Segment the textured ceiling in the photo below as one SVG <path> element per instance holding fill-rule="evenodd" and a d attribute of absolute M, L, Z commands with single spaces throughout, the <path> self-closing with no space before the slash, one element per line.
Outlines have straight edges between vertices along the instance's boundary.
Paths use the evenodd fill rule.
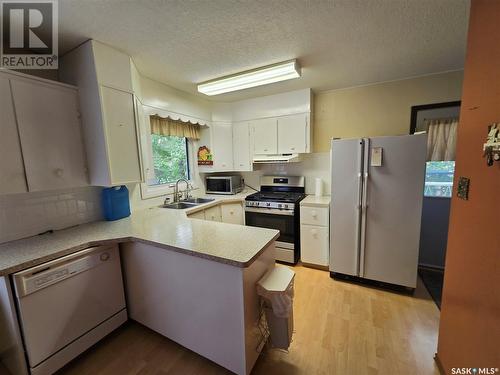
<path fill-rule="evenodd" d="M 212 101 L 229 101 L 309 87 L 317 91 L 347 87 L 463 68 L 464 61 L 469 0 L 251 0 L 244 1 L 226 0 L 59 0 L 60 53 L 64 53 L 87 39 L 92 38 L 116 47 L 132 56 L 142 74 L 182 90 L 196 93 L 196 83 L 297 57 L 303 69 L 303 76 L 299 79 L 212 97 Z"/>

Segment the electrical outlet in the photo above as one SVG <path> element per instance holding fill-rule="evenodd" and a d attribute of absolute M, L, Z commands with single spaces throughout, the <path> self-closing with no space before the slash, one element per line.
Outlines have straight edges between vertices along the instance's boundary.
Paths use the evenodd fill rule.
<path fill-rule="evenodd" d="M 466 177 L 459 177 L 457 192 L 457 197 L 464 200 L 468 200 L 469 189 L 470 183 L 470 179 Z"/>

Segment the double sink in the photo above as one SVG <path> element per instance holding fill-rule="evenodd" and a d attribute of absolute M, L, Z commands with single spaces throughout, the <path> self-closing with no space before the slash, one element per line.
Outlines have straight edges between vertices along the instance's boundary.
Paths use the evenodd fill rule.
<path fill-rule="evenodd" d="M 202 198 L 191 198 L 177 202 L 166 204 L 161 206 L 161 207 L 171 209 L 185 209 L 197 206 L 198 205 L 214 201 L 216 199 Z"/>

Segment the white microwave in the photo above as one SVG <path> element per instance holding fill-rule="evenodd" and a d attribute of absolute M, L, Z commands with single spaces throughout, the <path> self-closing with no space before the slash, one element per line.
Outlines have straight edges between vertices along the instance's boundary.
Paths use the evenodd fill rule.
<path fill-rule="evenodd" d="M 225 194 L 227 195 L 236 194 L 243 190 L 243 181 L 241 176 L 233 175 L 229 176 L 207 176 L 205 180 L 206 182 L 206 194 Z"/>

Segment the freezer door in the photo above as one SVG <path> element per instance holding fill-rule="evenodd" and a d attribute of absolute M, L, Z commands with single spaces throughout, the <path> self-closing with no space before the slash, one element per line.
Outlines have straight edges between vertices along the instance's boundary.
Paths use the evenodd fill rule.
<path fill-rule="evenodd" d="M 366 154 L 365 169 L 368 173 L 364 177 L 363 217 L 362 226 L 361 250 L 363 263 L 360 268 L 362 277 L 408 287 L 415 288 L 416 284 L 422 206 L 425 172 L 426 150 L 426 134 L 406 136 L 370 138 L 369 150 Z M 372 161 L 372 156 L 381 150 L 382 154 L 382 162 L 380 166 L 371 166 L 378 163 L 377 159 Z"/>
<path fill-rule="evenodd" d="M 363 140 L 359 139 L 332 140 L 332 147 L 331 158 L 332 172 L 330 216 L 330 271 L 349 275 L 358 276 L 359 270 L 359 252 L 361 208 L 362 175 L 361 171 L 363 158 Z"/>

